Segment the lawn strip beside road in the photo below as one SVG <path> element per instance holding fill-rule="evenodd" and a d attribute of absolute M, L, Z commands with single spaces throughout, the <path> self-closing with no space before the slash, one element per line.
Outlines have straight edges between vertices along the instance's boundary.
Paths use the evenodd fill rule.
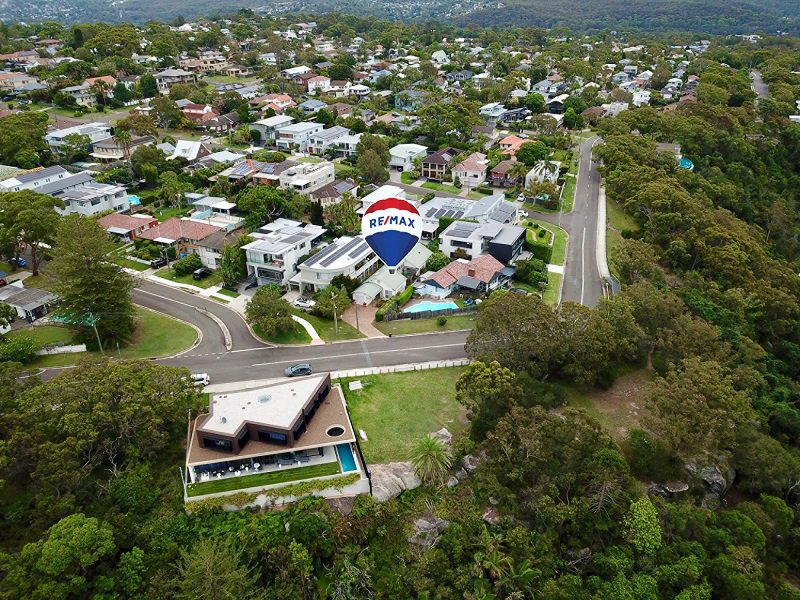
<path fill-rule="evenodd" d="M 455 436 L 462 434 L 466 427 L 465 409 L 455 400 L 455 383 L 464 371 L 465 367 L 456 367 L 380 375 L 374 375 L 355 378 L 362 382 L 363 390 L 351 392 L 348 387 L 349 378 L 341 381 L 354 427 L 365 431 L 369 440 L 360 442 L 367 463 L 381 463 L 409 460 L 411 451 L 415 443 L 427 434 L 445 427 Z"/>
<path fill-rule="evenodd" d="M 423 319 L 405 319 L 390 321 L 375 322 L 374 325 L 377 329 L 385 334 L 395 336 L 430 332 L 445 331 L 453 331 L 471 329 L 474 327 L 475 314 L 468 314 L 464 315 L 445 315 L 447 322 L 443 325 L 438 325 L 438 317 Z"/>
<path fill-rule="evenodd" d="M 106 355 L 131 359 L 153 358 L 158 357 L 171 356 L 190 349 L 197 339 L 197 332 L 192 326 L 162 314 L 140 307 L 136 307 L 136 328 L 131 344 L 121 348 L 118 354 L 116 347 L 106 349 Z M 102 356 L 100 352 L 86 352 L 52 355 L 39 357 L 28 366 L 35 368 L 43 368 L 73 365 L 85 358 L 98 358 Z"/>
<path fill-rule="evenodd" d="M 254 324 L 252 328 L 255 334 L 262 340 L 267 343 L 278 344 L 310 344 L 311 338 L 303 326 L 297 322 L 293 322 L 294 328 L 290 331 L 271 336 L 267 334 L 260 326 Z"/>
<path fill-rule="evenodd" d="M 321 339 L 327 342 L 354 340 L 367 337 L 361 333 L 349 324 L 343 321 L 340 315 L 338 319 L 338 334 L 333 320 L 326 319 L 296 308 L 295 314 L 309 322 L 317 332 Z"/>
<path fill-rule="evenodd" d="M 222 283 L 222 272 L 218 269 L 213 271 L 212 274 L 200 280 L 194 280 L 191 274 L 182 276 L 177 276 L 171 267 L 167 267 L 155 272 L 156 276 L 176 283 L 180 283 L 205 289 Z"/>
<path fill-rule="evenodd" d="M 214 479 L 207 481 L 187 485 L 187 495 L 191 497 L 254 487 L 260 487 L 333 475 L 340 473 L 339 463 L 338 461 L 328 463 L 290 468 L 264 473 L 257 473 L 223 479 Z"/>

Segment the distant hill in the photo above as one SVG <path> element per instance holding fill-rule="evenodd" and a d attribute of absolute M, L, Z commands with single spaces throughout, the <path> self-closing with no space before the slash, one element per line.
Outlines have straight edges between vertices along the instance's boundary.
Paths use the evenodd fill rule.
<path fill-rule="evenodd" d="M 308 12 L 314 14 L 334 11 L 399 20 L 434 19 L 458 25 L 540 26 L 545 27 L 563 25 L 577 31 L 600 29 L 639 29 L 647 31 L 683 31 L 713 34 L 739 33 L 759 31 L 800 33 L 800 1 L 796 0 L 278 0 L 36 0 L 0 0 L 0 14 L 5 21 L 55 20 L 67 23 L 93 21 L 122 21 L 143 22 L 149 19 L 171 20 L 179 16 L 187 18 L 232 12 L 240 8 L 250 8 L 262 13 Z"/>

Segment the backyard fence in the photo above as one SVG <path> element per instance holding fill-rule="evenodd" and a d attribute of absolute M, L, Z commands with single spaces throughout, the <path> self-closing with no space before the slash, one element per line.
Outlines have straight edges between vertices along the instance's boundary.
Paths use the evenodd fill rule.
<path fill-rule="evenodd" d="M 474 305 L 466 307 L 452 309 L 452 308 L 438 310 L 424 311 L 409 313 L 399 312 L 391 314 L 389 313 L 384 314 L 383 321 L 394 321 L 407 319 L 412 320 L 434 318 L 441 316 L 446 316 L 477 313 L 477 307 Z"/>

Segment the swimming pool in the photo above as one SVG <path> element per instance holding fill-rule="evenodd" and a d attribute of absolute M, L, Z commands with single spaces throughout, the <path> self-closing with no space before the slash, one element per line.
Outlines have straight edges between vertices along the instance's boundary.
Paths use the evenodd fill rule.
<path fill-rule="evenodd" d="M 357 468 L 353 454 L 349 443 L 345 444 L 340 444 L 336 446 L 337 452 L 342 469 L 342 472 L 345 473 L 357 470 Z"/>
<path fill-rule="evenodd" d="M 438 303 L 429 301 L 424 301 L 403 310 L 404 313 L 415 313 L 429 311 L 437 311 L 458 308 L 457 304 L 451 301 Z"/>

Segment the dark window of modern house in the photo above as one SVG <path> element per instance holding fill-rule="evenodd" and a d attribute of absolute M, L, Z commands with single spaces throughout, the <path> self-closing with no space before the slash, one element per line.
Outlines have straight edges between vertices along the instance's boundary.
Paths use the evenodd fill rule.
<path fill-rule="evenodd" d="M 240 435 L 238 439 L 239 446 L 240 450 L 250 439 L 250 433 L 248 429 L 244 429 Z"/>
<path fill-rule="evenodd" d="M 204 437 L 203 439 L 205 448 L 222 450 L 232 452 L 232 443 L 227 440 L 223 440 L 214 438 Z"/>

